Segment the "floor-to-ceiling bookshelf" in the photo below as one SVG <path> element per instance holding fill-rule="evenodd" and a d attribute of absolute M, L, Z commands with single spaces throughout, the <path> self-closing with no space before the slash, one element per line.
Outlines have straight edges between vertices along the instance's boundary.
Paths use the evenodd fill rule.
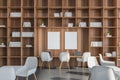
<path fill-rule="evenodd" d="M 0 65 L 23 65 L 27 56 L 35 56 L 39 57 L 39 54 L 43 51 L 49 51 L 51 52 L 53 56 L 59 56 L 59 52 L 66 51 L 70 52 L 70 55 L 74 55 L 75 50 L 76 51 L 80 51 L 82 53 L 86 51 L 91 51 L 92 55 L 98 57 L 98 54 L 101 53 L 105 59 L 114 60 L 116 61 L 117 66 L 120 66 L 119 62 L 120 54 L 120 49 L 119 51 L 120 45 L 120 14 L 120 1 L 118 0 L 0 0 L 0 31 L 0 44 L 4 42 L 5 47 L 0 47 Z M 60 32 L 60 49 L 48 49 L 48 45 L 47 40 L 48 32 Z M 77 32 L 77 49 L 65 49 L 65 32 Z M 20 42 L 20 46 L 18 47 L 12 47 L 10 46 L 10 42 Z M 105 53 L 111 53 L 114 51 L 116 52 L 116 56 L 114 57 L 106 57 Z M 32 32 L 34 36 L 23 36 L 21 35 L 25 32 Z M 11 13 L 15 13 L 13 12 L 20 14 L 20 16 L 11 17 Z M 30 22 L 31 26 L 24 27 L 24 22 Z M 20 33 L 20 36 L 15 37 L 12 33 L 16 32 Z M 72 14 L 72 16 L 65 16 L 65 12 L 70 12 L 67 14 Z M 72 27 L 68 27 L 68 23 L 72 23 L 73 25 Z M 73 64 L 75 60 L 71 60 L 71 65 L 75 65 Z M 27 44 L 33 45 L 30 47 L 26 47 Z M 82 25 L 79 24 L 83 21 Z M 43 24 L 44 22 L 44 26 L 40 26 Z M 83 26 L 85 22 L 86 26 Z M 57 62 L 53 61 L 53 62 L 57 64 Z M 109 35 L 107 37 L 107 34 L 111 34 Z M 96 44 L 97 41 L 97 46 Z"/>

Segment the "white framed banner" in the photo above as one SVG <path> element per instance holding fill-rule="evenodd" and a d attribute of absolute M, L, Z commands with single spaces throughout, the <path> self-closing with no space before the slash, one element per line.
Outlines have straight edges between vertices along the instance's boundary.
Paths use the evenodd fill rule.
<path fill-rule="evenodd" d="M 47 47 L 48 45 L 48 49 L 60 49 L 60 32 L 48 32 L 48 38 L 47 36 L 48 40 L 47 38 L 48 42 L 46 43 L 48 43 Z"/>
<path fill-rule="evenodd" d="M 77 32 L 65 32 L 65 49 L 77 49 Z"/>

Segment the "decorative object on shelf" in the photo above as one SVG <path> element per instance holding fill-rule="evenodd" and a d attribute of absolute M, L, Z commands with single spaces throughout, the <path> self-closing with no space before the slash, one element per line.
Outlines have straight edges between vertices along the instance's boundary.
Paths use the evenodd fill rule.
<path fill-rule="evenodd" d="M 65 17 L 72 17 L 72 12 L 65 12 L 64 18 Z"/>
<path fill-rule="evenodd" d="M 0 27 L 7 27 L 4 25 L 0 25 Z"/>
<path fill-rule="evenodd" d="M 106 33 L 106 37 L 112 37 L 111 33 L 109 31 Z"/>
<path fill-rule="evenodd" d="M 32 45 L 30 44 L 26 44 L 25 47 L 32 47 Z"/>
<path fill-rule="evenodd" d="M 90 27 L 102 27 L 102 22 L 90 22 Z"/>
<path fill-rule="evenodd" d="M 112 54 L 110 53 L 105 53 L 105 56 L 108 57 L 112 57 Z"/>
<path fill-rule="evenodd" d="M 9 47 L 21 47 L 21 42 L 9 42 Z"/>
<path fill-rule="evenodd" d="M 40 27 L 46 27 L 44 21 L 42 19 Z"/>
<path fill-rule="evenodd" d="M 60 17 L 60 14 L 58 13 L 54 13 L 54 17 Z"/>
<path fill-rule="evenodd" d="M 21 17 L 21 12 L 11 12 L 10 15 L 10 17 Z"/>
<path fill-rule="evenodd" d="M 102 41 L 91 41 L 91 47 L 102 47 Z"/>
<path fill-rule="evenodd" d="M 116 57 L 116 51 L 112 51 L 112 56 L 115 57 Z"/>
<path fill-rule="evenodd" d="M 5 47 L 5 46 L 4 42 L 1 42 L 0 47 Z"/>
<path fill-rule="evenodd" d="M 31 27 L 31 22 L 23 22 L 23 27 Z"/>
<path fill-rule="evenodd" d="M 24 37 L 34 37 L 34 32 L 22 32 L 21 36 Z"/>
<path fill-rule="evenodd" d="M 68 23 L 68 27 L 73 27 L 73 23 Z"/>
<path fill-rule="evenodd" d="M 79 25 L 79 27 L 87 27 L 87 26 L 86 22 L 80 22 Z"/>
<path fill-rule="evenodd" d="M 60 12 L 60 17 L 63 17 L 63 12 Z"/>
<path fill-rule="evenodd" d="M 20 37 L 20 32 L 12 32 L 12 37 Z"/>

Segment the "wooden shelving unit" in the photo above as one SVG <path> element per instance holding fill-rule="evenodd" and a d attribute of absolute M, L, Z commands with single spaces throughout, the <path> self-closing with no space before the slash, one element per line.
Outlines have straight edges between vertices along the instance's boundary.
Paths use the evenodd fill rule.
<path fill-rule="evenodd" d="M 120 1 L 118 0 L 24 0 L 0 0 L 0 26 L 4 26 L 5 24 L 5 27 L 0 27 L 0 44 L 4 43 L 5 47 L 0 47 L 0 66 L 5 65 L 23 65 L 27 56 L 36 56 L 38 57 L 41 52 L 44 51 L 49 51 L 51 52 L 53 56 L 59 56 L 59 52 L 66 51 L 70 52 L 70 55 L 74 55 L 74 53 L 76 50 L 81 52 L 82 53 L 86 51 L 91 51 L 92 55 L 98 57 L 98 54 L 101 53 L 105 59 L 114 60 L 116 61 L 116 66 L 120 66 L 119 62 L 120 56 L 120 5 Z M 47 36 L 49 31 L 54 32 L 60 32 L 60 49 L 48 49 Z M 65 32 L 77 32 L 77 49 L 65 49 Z M 25 32 L 33 32 L 35 36 L 31 37 L 24 37 L 20 35 L 19 37 L 13 37 L 12 34 L 14 32 L 20 32 L 20 34 L 24 33 Z M 9 44 L 11 42 L 20 42 L 22 46 L 16 47 L 10 47 Z M 111 53 L 114 51 L 116 52 L 116 56 L 114 57 L 106 57 L 105 53 Z M 17 17 L 12 17 L 9 15 L 13 12 L 17 12 L 21 14 L 21 16 Z M 92 41 L 93 42 L 99 42 L 103 44 L 99 46 L 91 46 Z M 24 27 L 24 22 L 29 22 L 31 23 L 31 27 Z M 86 23 L 86 27 L 79 27 L 80 22 L 84 22 Z M 67 12 L 71 12 L 70 15 L 72 12 L 72 16 L 65 16 L 66 11 Z M 68 23 L 73 23 L 73 27 L 68 27 Z M 27 44 L 31 44 L 32 46 L 33 47 L 28 47 L 24 46 Z M 105 35 L 109 32 L 112 36 L 108 37 Z M 41 27 L 41 25 L 43 22 L 45 26 Z M 96 27 L 91 24 L 95 24 L 98 23 Z M 75 62 L 73 59 L 71 61 Z M 73 66 L 72 62 L 71 63 Z"/>

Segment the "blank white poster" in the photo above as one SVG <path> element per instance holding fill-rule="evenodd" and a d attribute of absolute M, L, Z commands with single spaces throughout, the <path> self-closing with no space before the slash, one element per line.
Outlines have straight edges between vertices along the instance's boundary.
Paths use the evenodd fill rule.
<path fill-rule="evenodd" d="M 65 49 L 77 49 L 77 32 L 65 32 Z"/>
<path fill-rule="evenodd" d="M 48 40 L 47 38 L 48 42 L 48 49 L 60 49 L 60 32 L 48 32 Z"/>

